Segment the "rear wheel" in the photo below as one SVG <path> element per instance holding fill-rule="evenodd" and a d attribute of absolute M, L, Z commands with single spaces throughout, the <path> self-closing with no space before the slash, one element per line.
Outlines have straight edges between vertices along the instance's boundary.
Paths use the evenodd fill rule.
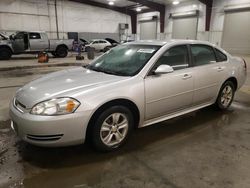
<path fill-rule="evenodd" d="M 52 52 L 50 53 L 54 56 L 52 57 L 57 57 L 56 52 Z"/>
<path fill-rule="evenodd" d="M 58 46 L 55 53 L 57 57 L 63 58 L 67 56 L 68 54 L 68 49 L 67 48 L 63 46 L 59 46 L 59 48 Z"/>
<path fill-rule="evenodd" d="M 11 58 L 12 54 L 11 50 L 10 49 L 6 47 L 2 47 L 1 49 L 0 47 L 0 60 L 9 60 Z"/>
<path fill-rule="evenodd" d="M 228 108 L 231 104 L 233 100 L 235 92 L 235 85 L 230 81 L 226 81 L 221 88 L 216 102 L 216 105 L 219 109 L 224 110 Z"/>
<path fill-rule="evenodd" d="M 101 113 L 95 122 L 93 126 L 91 139 L 94 146 L 97 150 L 104 151 L 111 151 L 121 146 L 125 143 L 129 136 L 133 126 L 134 126 L 134 119 L 132 114 L 130 110 L 127 108 L 123 106 L 114 106 L 107 109 Z"/>

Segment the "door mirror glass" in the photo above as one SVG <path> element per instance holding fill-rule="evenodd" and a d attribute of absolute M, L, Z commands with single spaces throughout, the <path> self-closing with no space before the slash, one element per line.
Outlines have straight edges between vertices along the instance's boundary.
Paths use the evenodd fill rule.
<path fill-rule="evenodd" d="M 153 72 L 156 74 L 161 74 L 172 73 L 174 70 L 171 66 L 167 65 L 161 65 Z"/>

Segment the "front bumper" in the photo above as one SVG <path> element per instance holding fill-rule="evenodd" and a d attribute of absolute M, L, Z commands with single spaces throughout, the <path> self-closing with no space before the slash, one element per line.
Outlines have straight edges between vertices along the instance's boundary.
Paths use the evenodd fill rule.
<path fill-rule="evenodd" d="M 14 107 L 13 102 L 10 105 L 10 115 L 12 122 L 12 126 L 19 137 L 23 140 L 34 145 L 51 147 L 64 146 L 75 145 L 79 144 L 84 143 L 86 131 L 91 112 L 89 111 L 84 112 L 80 113 L 81 112 L 76 112 L 71 114 L 54 116 L 45 116 L 33 115 L 29 113 L 23 113 L 18 110 Z"/>

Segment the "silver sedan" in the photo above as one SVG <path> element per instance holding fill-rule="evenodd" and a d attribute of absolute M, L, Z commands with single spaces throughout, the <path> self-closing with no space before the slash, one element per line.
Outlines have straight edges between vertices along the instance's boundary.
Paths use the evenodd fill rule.
<path fill-rule="evenodd" d="M 98 150 L 106 151 L 116 149 L 125 143 L 134 128 L 143 127 L 188 113 L 214 104 L 220 109 L 224 110 L 228 108 L 233 100 L 235 91 L 242 86 L 246 78 L 246 63 L 243 59 L 232 56 L 220 48 L 207 42 L 185 40 L 171 41 L 142 41 L 123 44 L 112 49 L 99 57 L 86 67 L 81 67 L 52 73 L 31 82 L 19 89 L 10 104 L 10 113 L 13 128 L 21 139 L 32 144 L 42 146 L 60 146 L 73 145 L 82 143 L 88 138 Z"/>

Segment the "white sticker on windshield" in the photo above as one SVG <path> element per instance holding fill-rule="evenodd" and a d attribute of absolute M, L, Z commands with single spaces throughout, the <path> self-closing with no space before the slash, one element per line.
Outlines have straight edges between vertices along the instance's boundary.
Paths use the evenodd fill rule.
<path fill-rule="evenodd" d="M 156 50 L 154 49 L 140 49 L 136 52 L 143 53 L 152 53 Z"/>

